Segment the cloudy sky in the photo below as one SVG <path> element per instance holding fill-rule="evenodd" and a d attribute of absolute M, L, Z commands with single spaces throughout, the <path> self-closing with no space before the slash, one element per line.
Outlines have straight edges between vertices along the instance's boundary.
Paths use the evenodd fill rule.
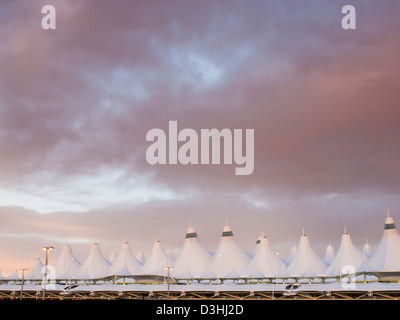
<path fill-rule="evenodd" d="M 127 239 L 135 252 L 142 248 L 147 255 L 156 238 L 176 254 L 181 246 L 190 220 L 202 242 L 211 252 L 216 249 L 226 218 L 243 250 L 251 250 L 260 232 L 265 232 L 273 249 L 286 256 L 304 228 L 314 249 L 321 257 L 330 239 L 337 251 L 344 225 L 359 249 L 367 239 L 374 249 L 381 236 L 388 207 L 396 223 L 400 223 L 400 38 L 399 1 L 268 1 L 117 1 L 93 0 L 25 1 L 0 1 L 0 270 L 4 277 L 18 268 L 31 267 L 36 256 L 43 258 L 42 245 L 54 245 L 49 262 L 54 263 L 64 243 L 70 243 L 78 260 L 84 260 L 91 244 L 98 241 L 106 258 Z M 255 129 L 255 167 L 251 176 L 234 175 L 235 165 L 149 165 L 146 160 L 146 133 L 153 128 L 168 130 L 169 120 L 178 120 L 178 129 Z M 343 30 L 341 8 L 353 2 L 357 13 L 357 30 Z M 56 30 L 43 30 L 41 7 L 50 3 L 56 7 Z"/>

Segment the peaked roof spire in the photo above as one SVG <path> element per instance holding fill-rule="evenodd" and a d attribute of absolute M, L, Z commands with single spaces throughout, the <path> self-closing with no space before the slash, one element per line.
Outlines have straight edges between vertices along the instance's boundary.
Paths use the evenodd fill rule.
<path fill-rule="evenodd" d="M 363 254 L 369 258 L 372 256 L 372 252 L 371 247 L 368 242 L 368 239 L 366 239 L 366 241 L 363 247 Z"/>
<path fill-rule="evenodd" d="M 63 247 L 61 252 L 54 266 L 57 279 L 64 279 L 69 278 L 76 273 L 81 265 L 81 264 L 75 257 L 72 252 L 70 245 L 66 243 Z"/>
<path fill-rule="evenodd" d="M 327 245 L 323 259 L 322 259 L 325 264 L 330 265 L 334 259 L 335 258 L 335 254 L 334 249 L 331 243 L 331 240 L 329 240 L 329 244 Z"/>
<path fill-rule="evenodd" d="M 394 221 L 392 217 L 390 217 L 389 208 L 388 210 L 388 215 L 386 219 L 385 220 L 385 224 L 384 228 L 385 230 L 392 229 L 396 229 L 396 227 Z"/>
<path fill-rule="evenodd" d="M 371 268 L 380 271 L 392 271 L 399 270 L 400 266 L 400 251 L 396 249 L 400 247 L 400 237 L 397 231 L 394 221 L 392 217 L 388 216 L 385 220 L 383 235 L 378 246 L 371 257 L 369 264 Z"/>
<path fill-rule="evenodd" d="M 353 266 L 356 270 L 360 267 L 363 261 L 363 255 L 361 250 L 360 250 L 353 244 L 349 233 L 346 232 L 348 230 L 345 230 L 345 233 L 342 236 L 340 247 L 334 259 L 330 264 L 325 273 L 330 276 L 336 276 L 341 274 L 342 270 L 345 266 L 349 265 Z"/>
<path fill-rule="evenodd" d="M 197 238 L 197 235 L 195 230 L 192 226 L 190 220 L 189 226 L 187 230 L 185 238 Z"/>
<path fill-rule="evenodd" d="M 277 253 L 270 248 L 268 239 L 264 236 L 261 240 L 256 252 L 247 267 L 243 270 L 242 275 L 248 277 L 260 277 L 275 276 L 279 273 L 282 268 L 284 264 L 278 257 Z"/>
<path fill-rule="evenodd" d="M 106 260 L 101 252 L 99 244 L 96 242 L 92 244 L 89 253 L 86 259 L 78 269 L 74 277 L 81 279 L 98 278 L 102 277 L 106 275 L 106 271 L 111 265 L 108 260 Z"/>
<path fill-rule="evenodd" d="M 146 260 L 139 270 L 139 274 L 165 275 L 165 266 L 172 266 L 176 260 L 174 258 L 166 253 L 160 241 L 158 239 L 153 245 L 150 255 Z"/>
<path fill-rule="evenodd" d="M 224 277 L 231 273 L 234 268 L 240 274 L 248 264 L 250 260 L 249 256 L 244 252 L 234 239 L 232 231 L 227 224 L 223 229 L 222 236 L 219 245 L 210 262 L 210 265 L 214 272 L 218 277 Z"/>
<path fill-rule="evenodd" d="M 129 243 L 126 241 L 124 241 L 117 257 L 113 262 L 111 266 L 107 271 L 107 275 L 132 275 L 136 274 L 142 265 L 139 260 L 136 259 L 131 250 Z"/>
<path fill-rule="evenodd" d="M 200 277 L 207 268 L 211 260 L 212 255 L 207 249 L 203 247 L 198 238 L 194 228 L 190 226 L 187 231 L 183 247 L 178 257 L 175 262 L 174 267 L 173 273 L 174 277 L 184 278 L 187 277 L 191 278 L 196 277 Z"/>
<path fill-rule="evenodd" d="M 313 250 L 310 245 L 308 237 L 304 233 L 300 238 L 299 246 L 297 250 L 287 268 L 287 272 L 291 275 L 298 276 L 305 274 L 312 273 L 316 275 L 323 274 L 326 268 L 326 265 Z"/>

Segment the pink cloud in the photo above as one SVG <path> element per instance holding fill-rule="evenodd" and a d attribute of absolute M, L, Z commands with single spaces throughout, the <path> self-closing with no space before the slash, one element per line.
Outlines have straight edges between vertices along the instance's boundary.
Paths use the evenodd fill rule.
<path fill-rule="evenodd" d="M 346 197 L 345 204 L 355 206 L 354 211 L 346 217 L 352 221 L 372 216 L 368 231 L 377 236 L 374 226 L 381 221 L 372 214 L 398 204 L 400 157 L 398 120 L 400 116 L 398 88 L 399 74 L 398 4 L 381 5 L 369 2 L 358 5 L 359 27 L 352 33 L 340 29 L 340 3 L 323 4 L 267 1 L 250 5 L 246 2 L 225 2 L 213 3 L 176 1 L 113 3 L 105 1 L 56 1 L 58 22 L 56 32 L 43 32 L 38 21 L 40 2 L 28 5 L 15 1 L 0 8 L 8 11 L 1 30 L 0 69 L 0 187 L 15 192 L 32 192 L 46 200 L 51 196 L 44 189 L 67 184 L 71 177 L 96 178 L 104 168 L 118 169 L 125 173 L 108 187 L 130 186 L 131 180 L 140 181 L 146 177 L 146 187 L 166 190 L 177 198 L 165 208 L 152 198 L 147 205 L 130 203 L 127 207 L 145 211 L 150 218 L 135 214 L 145 230 L 167 223 L 169 214 L 180 207 L 179 216 L 184 222 L 172 232 L 184 232 L 190 212 L 204 217 L 203 231 L 214 215 L 222 221 L 228 216 L 240 218 L 246 211 L 252 224 L 261 219 L 266 225 L 271 218 L 278 227 L 286 228 L 285 219 L 291 217 L 291 231 L 297 232 L 301 225 L 316 221 L 326 227 L 327 221 L 341 229 L 344 220 L 335 218 L 347 212 L 340 202 L 330 202 L 323 197 L 334 195 Z M 153 128 L 167 128 L 169 120 L 177 120 L 179 128 L 255 128 L 255 170 L 252 176 L 240 177 L 234 175 L 234 166 L 150 166 L 145 159 L 147 131 Z M 87 213 L 80 216 L 69 213 L 42 216 L 35 213 L 2 211 L 3 224 L 20 236 L 35 230 L 35 235 L 50 235 L 57 239 L 67 234 L 64 228 L 76 230 L 75 237 L 87 233 L 111 242 L 119 234 L 110 231 L 110 237 L 104 236 L 104 226 L 115 219 L 107 205 L 100 214 Z M 257 202 L 272 202 L 273 206 L 264 212 L 257 206 L 234 202 L 242 210 L 235 210 L 230 195 L 245 195 Z M 122 208 L 121 199 L 115 199 L 116 215 L 125 221 L 126 208 Z M 49 173 L 46 186 L 35 187 L 39 177 Z M 241 239 L 248 248 L 255 236 L 249 232 Z M 133 237 L 150 243 L 155 234 L 143 234 Z M 328 212 L 322 217 L 308 197 L 318 197 L 317 208 Z M 65 192 L 71 198 L 81 189 L 70 186 Z M 369 208 L 355 205 L 350 198 L 368 202 Z M 214 241 L 220 230 L 219 224 L 213 234 L 205 235 Z M 86 229 L 89 219 L 96 219 L 95 227 Z M 325 241 L 313 227 L 318 241 Z M 14 246 L 24 248 L 19 239 Z"/>

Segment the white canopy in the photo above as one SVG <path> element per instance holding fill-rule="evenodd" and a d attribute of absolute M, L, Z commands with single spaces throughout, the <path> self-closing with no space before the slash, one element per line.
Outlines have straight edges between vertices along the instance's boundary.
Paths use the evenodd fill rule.
<path fill-rule="evenodd" d="M 369 245 L 368 240 L 367 238 L 365 245 L 364 243 L 362 254 L 363 252 L 363 257 L 362 262 L 358 269 L 357 268 L 356 272 L 360 272 L 373 271 L 373 268 L 370 267 L 369 262 L 372 255 L 372 250 L 370 244 Z M 372 277 L 371 276 L 365 275 L 366 280 L 367 279 Z"/>
<path fill-rule="evenodd" d="M 133 275 L 137 274 L 142 264 L 140 263 L 132 253 L 129 243 L 125 241 L 122 245 L 119 253 L 112 263 L 111 267 L 107 270 L 107 274 L 111 276 L 112 275 Z"/>
<path fill-rule="evenodd" d="M 249 257 L 240 247 L 235 240 L 232 232 L 230 227 L 226 225 L 223 230 L 222 237 L 220 241 L 219 245 L 210 263 L 211 269 L 217 276 L 219 278 L 223 278 L 234 270 L 238 273 L 241 274 L 250 261 Z M 208 269 L 207 272 L 208 273 L 210 269 Z"/>
<path fill-rule="evenodd" d="M 5 279 L 14 280 L 19 279 L 20 277 L 16 268 L 15 271 L 6 277 L 5 278 Z"/>
<path fill-rule="evenodd" d="M 160 241 L 157 239 L 153 246 L 151 253 L 149 257 L 142 266 L 139 270 L 139 274 L 158 275 L 167 275 L 166 267 L 170 267 L 174 265 L 174 259 L 169 255 L 164 250 Z"/>
<path fill-rule="evenodd" d="M 141 249 L 137 252 L 136 257 L 136 259 L 142 264 L 144 264 L 145 260 L 145 257 L 142 249 Z"/>
<path fill-rule="evenodd" d="M 302 276 L 319 275 L 323 275 L 326 269 L 326 265 L 318 256 L 313 250 L 310 245 L 308 237 L 304 234 L 303 230 L 303 234 L 300 238 L 299 247 L 296 253 L 291 262 L 288 266 L 286 270 L 291 276 L 295 276 L 299 277 Z"/>
<path fill-rule="evenodd" d="M 195 278 L 199 277 L 204 273 L 212 258 L 211 254 L 208 250 L 203 247 L 198 238 L 195 229 L 189 225 L 185 238 L 184 244 L 180 254 L 175 262 L 174 267 L 172 274 L 176 277 L 186 277 L 190 274 Z"/>
<path fill-rule="evenodd" d="M 115 252 L 117 251 L 112 251 L 110 255 L 109 256 L 108 261 L 112 264 L 114 261 L 118 256 L 119 255 Z"/>
<path fill-rule="evenodd" d="M 361 264 L 356 271 L 357 272 L 361 272 L 372 271 L 372 269 L 369 264 L 370 257 L 363 253 L 362 262 Z"/>
<path fill-rule="evenodd" d="M 350 266 L 356 271 L 361 265 L 363 261 L 363 255 L 361 251 L 353 245 L 349 232 L 348 234 L 345 229 L 344 235 L 343 233 L 342 237 L 340 247 L 336 256 L 327 269 L 325 273 L 329 276 L 334 276 L 339 275 L 343 273 L 342 269 L 346 266 Z"/>
<path fill-rule="evenodd" d="M 44 266 L 43 262 L 42 264 L 40 257 L 36 258 L 36 259 L 32 269 L 29 272 L 26 276 L 26 279 L 30 279 L 34 280 L 37 279 L 41 279 L 44 277 L 44 273 L 42 269 Z"/>
<path fill-rule="evenodd" d="M 329 240 L 329 244 L 327 245 L 323 259 L 322 259 L 325 264 L 329 266 L 331 263 L 335 258 L 335 252 L 333 247 L 330 241 Z"/>
<path fill-rule="evenodd" d="M 369 243 L 368 244 L 368 240 L 367 238 L 366 242 L 363 247 L 363 254 L 364 254 L 369 258 L 373 255 L 372 249 Z"/>
<path fill-rule="evenodd" d="M 101 278 L 107 275 L 106 272 L 109 267 L 110 267 L 110 263 L 106 260 L 101 252 L 100 247 L 98 243 L 93 243 L 89 253 L 86 259 L 83 263 L 79 268 L 74 278 L 79 279 L 90 279 Z"/>
<path fill-rule="evenodd" d="M 283 263 L 278 257 L 277 253 L 270 248 L 268 239 L 264 236 L 262 236 L 259 243 L 257 251 L 253 258 L 247 266 L 242 273 L 244 277 L 255 277 L 259 278 L 261 274 L 267 277 L 275 276 L 281 271 L 283 267 Z"/>
<path fill-rule="evenodd" d="M 284 259 L 283 260 L 283 261 L 286 265 L 287 266 L 290 264 L 297 252 L 297 248 L 296 243 L 294 243 L 288 256 Z"/>
<path fill-rule="evenodd" d="M 81 264 L 75 257 L 72 252 L 71 248 L 69 244 L 65 244 L 63 247 L 59 257 L 57 261 L 54 266 L 56 279 L 66 279 L 70 278 L 77 273 L 79 268 Z"/>
<path fill-rule="evenodd" d="M 251 251 L 247 252 L 251 259 L 252 258 L 253 258 L 257 251 L 261 240 L 262 238 L 262 236 L 258 236 L 256 243 L 254 247 Z"/>
<path fill-rule="evenodd" d="M 390 217 L 388 211 L 388 215 L 385 221 L 385 223 L 383 235 L 377 248 L 371 257 L 369 261 L 370 267 L 376 270 L 383 271 L 400 271 L 400 237 L 397 232 L 395 224 L 392 218 Z"/>

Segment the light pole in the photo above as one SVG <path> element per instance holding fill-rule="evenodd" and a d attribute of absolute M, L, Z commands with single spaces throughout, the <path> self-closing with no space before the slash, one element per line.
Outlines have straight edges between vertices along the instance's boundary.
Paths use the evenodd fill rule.
<path fill-rule="evenodd" d="M 50 246 L 45 246 L 41 248 L 43 249 L 41 250 L 46 251 L 45 268 L 44 280 L 43 295 L 43 300 L 45 299 L 46 291 L 47 275 L 47 271 L 48 261 L 49 251 L 54 249 L 54 247 Z"/>
<path fill-rule="evenodd" d="M 173 269 L 171 270 L 175 269 L 171 266 L 166 266 L 165 269 L 166 270 L 168 271 L 167 284 L 167 298 L 169 301 L 170 295 L 170 270 Z"/>
<path fill-rule="evenodd" d="M 273 284 L 272 297 L 273 301 L 275 299 L 274 294 L 275 284 Z M 278 284 L 278 274 L 277 272 L 276 277 L 275 283 Z M 276 252 L 276 255 L 279 260 L 279 252 Z"/>
<path fill-rule="evenodd" d="M 23 298 L 23 291 L 24 281 L 24 277 L 25 271 L 29 270 L 27 269 L 20 269 L 21 273 L 22 273 L 22 277 L 21 290 L 20 300 L 24 299 Z"/>

